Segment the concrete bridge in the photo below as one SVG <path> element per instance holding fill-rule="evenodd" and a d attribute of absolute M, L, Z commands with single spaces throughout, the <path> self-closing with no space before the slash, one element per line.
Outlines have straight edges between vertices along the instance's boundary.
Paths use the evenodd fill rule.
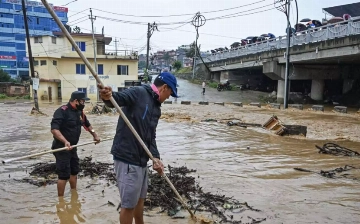
<path fill-rule="evenodd" d="M 360 18 L 354 18 L 353 20 L 316 28 L 299 33 L 291 37 L 290 62 L 290 74 L 289 79 L 294 81 L 299 80 L 311 80 L 311 98 L 317 101 L 323 100 L 323 95 L 325 84 L 325 80 L 337 80 L 342 82 L 342 94 L 351 90 L 354 80 L 360 78 L 360 22 L 357 22 Z M 244 46 L 224 52 L 215 54 L 203 59 L 210 71 L 207 70 L 207 78 L 212 79 L 219 82 L 227 79 L 234 83 L 239 83 L 254 82 L 254 77 L 264 74 L 272 80 L 277 80 L 277 95 L 278 101 L 282 102 L 284 95 L 284 86 L 286 55 L 286 47 L 287 41 L 286 37 L 278 37 L 278 38 L 254 44 Z M 204 67 L 201 60 L 197 60 L 198 65 Z"/>

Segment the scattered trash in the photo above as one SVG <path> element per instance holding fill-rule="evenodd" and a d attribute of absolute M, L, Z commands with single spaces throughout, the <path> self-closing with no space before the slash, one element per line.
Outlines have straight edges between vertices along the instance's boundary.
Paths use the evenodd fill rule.
<path fill-rule="evenodd" d="M 352 177 L 347 173 L 339 175 L 340 173 L 344 173 L 344 172 L 356 169 L 360 169 L 350 165 L 345 165 L 344 167 L 334 168 L 336 169 L 326 171 L 320 170 L 319 172 L 313 171 L 307 169 L 301 168 L 294 168 L 294 170 L 300 171 L 302 172 L 315 173 L 327 178 L 345 178 L 354 180 L 358 180 L 358 178 Z"/>
<path fill-rule="evenodd" d="M 343 147 L 334 143 L 326 143 L 322 147 L 315 145 L 317 146 L 315 147 L 319 149 L 319 153 L 325 154 L 329 154 L 337 156 L 347 156 L 351 157 L 360 156 L 360 153 L 357 152 L 352 150 L 345 147 Z"/>
<path fill-rule="evenodd" d="M 301 135 L 305 137 L 306 137 L 307 133 L 307 128 L 306 126 L 296 125 L 287 125 L 283 124 L 283 122 L 276 116 L 272 116 L 271 118 L 262 125 L 262 127 L 268 130 L 272 131 L 277 135 L 281 136 L 288 135 Z"/>
<path fill-rule="evenodd" d="M 278 116 L 272 116 L 270 119 L 263 124 L 263 127 L 268 130 L 273 131 L 274 131 L 276 135 L 280 135 L 280 136 L 284 134 L 286 128 L 282 125 L 282 122 L 276 117 Z"/>
<path fill-rule="evenodd" d="M 266 220 L 266 218 L 256 219 L 249 217 L 240 217 L 238 221 L 234 218 L 235 213 L 241 213 L 245 211 L 249 211 L 260 212 L 260 210 L 255 209 L 247 204 L 246 202 L 242 203 L 230 197 L 226 197 L 225 195 L 213 194 L 209 192 L 204 192 L 193 176 L 189 175 L 197 170 L 191 170 L 184 166 L 180 167 L 171 167 L 170 164 L 167 168 L 168 171 L 167 175 L 175 187 L 194 213 L 199 212 L 211 213 L 213 216 L 218 218 L 221 223 L 244 223 L 246 218 L 246 224 L 250 219 L 250 223 L 259 223 Z M 149 180 L 151 183 L 148 189 L 148 195 L 145 202 L 145 208 L 149 210 L 160 207 L 162 212 L 167 212 L 168 215 L 176 219 L 186 217 L 179 211 L 183 211 L 181 203 L 176 196 L 165 180 L 154 171 L 149 170 Z M 80 177 L 94 177 L 103 178 L 108 181 L 107 186 L 110 186 L 109 182 L 115 185 L 116 181 L 112 163 L 92 162 L 92 157 L 86 157 L 80 161 Z M 57 180 L 55 163 L 38 163 L 31 166 L 33 169 L 29 176 L 20 181 L 39 186 L 44 186 L 48 184 L 55 184 Z M 107 205 L 115 207 L 114 202 L 108 201 Z M 120 203 L 117 209 L 120 209 L 121 205 Z"/>

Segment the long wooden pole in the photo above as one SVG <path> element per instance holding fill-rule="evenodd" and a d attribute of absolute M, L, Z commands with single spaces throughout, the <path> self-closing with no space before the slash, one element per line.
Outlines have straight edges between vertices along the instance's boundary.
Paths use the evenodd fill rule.
<path fill-rule="evenodd" d="M 50 150 L 38 153 L 25 156 L 15 158 L 4 160 L 2 162 L 3 164 L 11 162 L 25 159 L 40 156 L 45 154 L 52 153 L 67 150 L 67 147 L 63 147 L 58 149 Z M 97 142 L 95 141 L 91 141 L 93 142 L 81 143 L 83 144 L 74 145 L 72 146 L 73 148 L 86 145 L 93 144 Z M 101 139 L 100 142 L 107 141 L 112 139 L 114 138 L 104 138 L 106 139 Z"/>
<path fill-rule="evenodd" d="M 44 5 L 47 9 L 62 31 L 81 58 L 98 83 L 100 84 L 101 88 L 104 88 L 104 85 L 91 65 L 80 49 L 77 45 L 72 37 L 53 10 L 50 6 L 46 0 L 41 0 Z M 136 138 L 142 146 L 151 160 L 154 161 L 154 157 L 152 155 L 150 151 L 139 135 L 136 131 L 119 106 L 112 96 L 111 95 L 110 101 L 114 106 L 120 114 L 120 115 L 123 119 Z M 186 204 L 183 199 L 178 192 L 164 172 L 162 175 L 181 202 L 184 208 L 186 208 L 192 217 L 194 217 L 194 214 Z"/>

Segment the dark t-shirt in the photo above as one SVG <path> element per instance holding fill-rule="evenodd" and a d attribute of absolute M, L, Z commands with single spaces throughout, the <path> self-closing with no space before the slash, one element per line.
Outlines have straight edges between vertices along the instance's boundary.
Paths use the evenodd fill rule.
<path fill-rule="evenodd" d="M 76 145 L 79 140 L 81 132 L 81 125 L 87 128 L 91 125 L 87 118 L 83 112 L 73 108 L 69 102 L 68 104 L 61 107 L 56 110 L 53 116 L 51 123 L 51 130 L 55 129 L 60 131 L 67 141 L 69 141 L 71 145 Z M 64 147 L 64 143 L 63 143 L 54 137 L 54 140 L 52 146 L 53 149 L 60 148 Z"/>

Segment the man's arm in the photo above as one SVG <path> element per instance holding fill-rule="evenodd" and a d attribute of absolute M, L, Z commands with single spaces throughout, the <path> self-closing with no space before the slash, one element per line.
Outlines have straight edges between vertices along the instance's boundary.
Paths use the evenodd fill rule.
<path fill-rule="evenodd" d="M 160 159 L 160 155 L 157 148 L 156 139 L 155 140 L 156 136 L 155 134 L 153 138 L 149 149 L 154 158 L 153 163 L 153 169 L 157 171 L 160 175 L 163 175 L 164 170 L 164 166 Z"/>
<path fill-rule="evenodd" d="M 160 157 L 159 150 L 158 152 L 155 136 L 152 140 L 150 147 L 150 149 L 149 149 L 154 158 L 156 158 L 160 159 Z"/>
<path fill-rule="evenodd" d="M 124 106 L 129 106 L 135 103 L 137 99 L 138 95 L 137 90 L 138 92 L 138 88 L 130 88 L 120 92 L 112 92 L 112 95 L 117 104 L 121 107 Z M 107 107 L 114 108 L 114 106 L 110 101 L 105 98 L 105 100 L 102 96 L 103 101 Z M 110 89 L 111 91 L 111 88 Z"/>
<path fill-rule="evenodd" d="M 96 141 L 98 142 L 94 144 L 96 144 L 100 142 L 100 140 L 97 134 L 95 133 L 97 132 L 92 132 L 93 128 L 90 123 L 85 114 L 83 114 L 84 118 L 85 118 L 84 121 L 85 119 L 84 126 L 85 126 L 87 131 L 93 136 L 95 142 Z"/>
<path fill-rule="evenodd" d="M 64 110 L 60 108 L 56 110 L 53 116 L 53 118 L 51 122 L 51 132 L 55 138 L 64 143 L 65 145 L 66 146 L 70 148 L 68 149 L 71 149 L 70 144 L 60 131 L 60 128 L 62 124 L 64 121 Z"/>

